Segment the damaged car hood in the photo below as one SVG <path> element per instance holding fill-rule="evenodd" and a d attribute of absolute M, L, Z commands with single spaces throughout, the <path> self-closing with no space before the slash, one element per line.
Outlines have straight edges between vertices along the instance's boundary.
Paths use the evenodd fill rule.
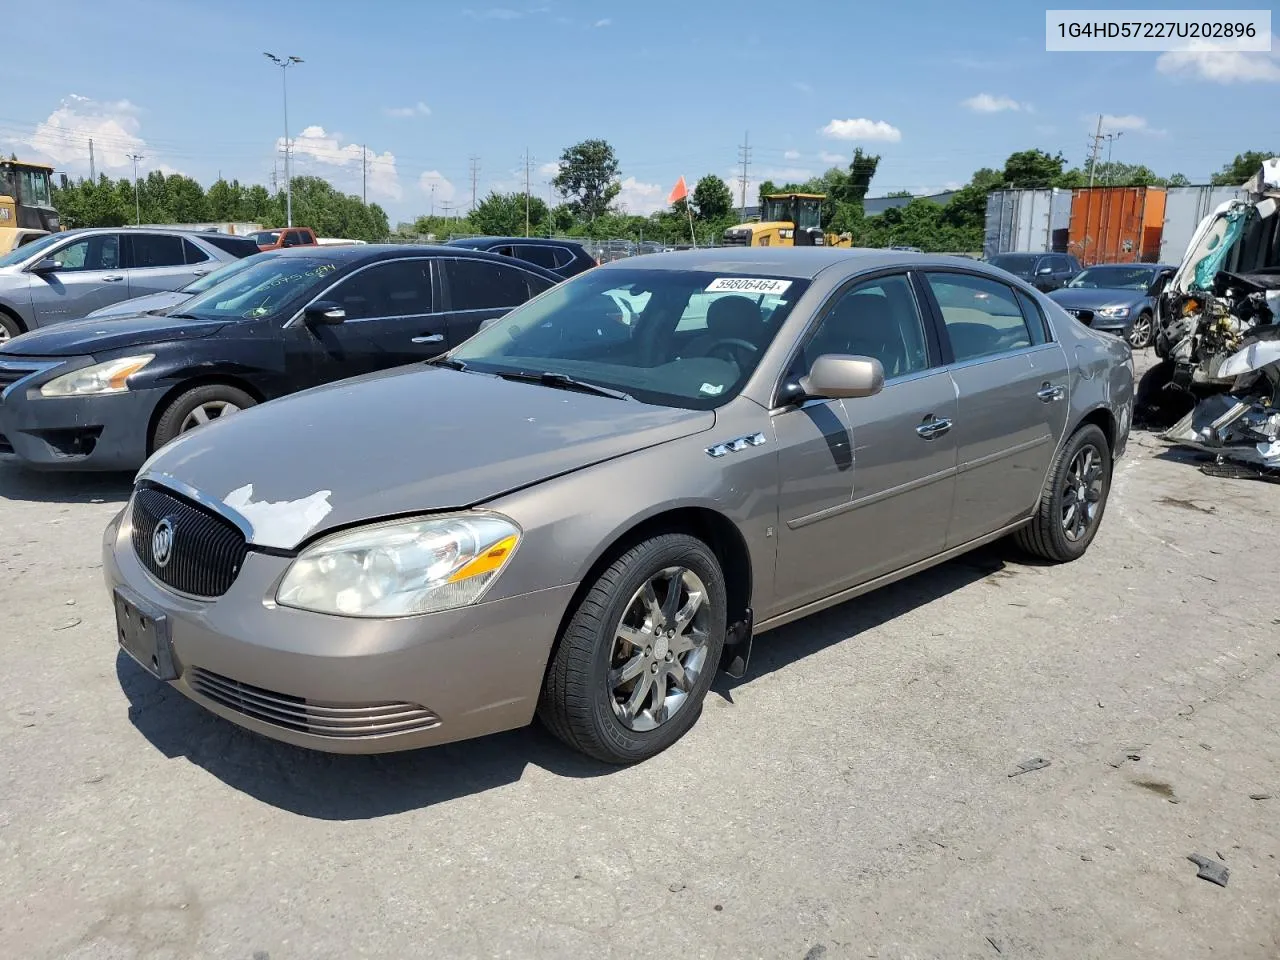
<path fill-rule="evenodd" d="M 414 365 L 343 381 L 285 397 L 193 430 L 157 452 L 140 470 L 139 479 L 165 484 L 238 517 L 254 545 L 289 550 L 322 530 L 380 518 L 474 506 L 516 489 L 603 461 L 709 429 L 716 421 L 714 412 L 661 407 L 437 367 Z"/>

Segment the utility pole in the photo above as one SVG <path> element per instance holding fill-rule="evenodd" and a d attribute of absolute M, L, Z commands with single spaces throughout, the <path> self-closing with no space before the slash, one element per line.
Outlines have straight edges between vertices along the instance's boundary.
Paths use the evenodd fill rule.
<path fill-rule="evenodd" d="M 268 52 L 264 52 L 264 56 L 282 69 L 282 84 L 284 115 L 285 175 L 286 187 L 286 218 L 288 227 L 293 226 L 292 221 L 291 190 L 290 150 L 288 116 L 287 99 L 287 68 L 305 61 L 295 56 L 289 56 L 282 58 Z"/>
<path fill-rule="evenodd" d="M 138 176 L 138 164 L 144 157 L 137 154 L 130 154 L 129 157 L 133 162 L 133 174 L 135 193 L 135 207 L 136 217 L 135 224 L 140 226 L 140 200 Z"/>
<path fill-rule="evenodd" d="M 477 195 L 477 187 L 479 168 L 479 156 L 472 155 L 469 159 L 471 186 L 471 210 L 474 211 L 476 205 Z"/>
<path fill-rule="evenodd" d="M 1102 122 L 1103 118 L 1100 113 L 1095 134 L 1089 138 L 1091 142 L 1089 167 L 1090 169 L 1090 177 L 1089 186 L 1094 187 L 1097 158 L 1102 138 L 1101 134 Z"/>
<path fill-rule="evenodd" d="M 362 145 L 362 202 L 367 206 L 367 145 Z"/>
<path fill-rule="evenodd" d="M 530 236 L 530 176 L 532 159 L 527 148 L 524 159 L 525 175 L 525 211 L 526 215 L 525 232 L 526 237 Z"/>
<path fill-rule="evenodd" d="M 435 216 L 435 201 L 436 185 L 433 181 L 431 185 L 431 211 L 430 215 L 433 220 Z"/>
<path fill-rule="evenodd" d="M 1123 131 L 1113 133 L 1109 133 L 1103 138 L 1107 140 L 1107 182 L 1109 186 L 1112 182 L 1113 172 L 1111 165 L 1112 145 L 1114 141 L 1123 135 Z"/>
<path fill-rule="evenodd" d="M 273 158 L 273 166 L 271 176 L 271 185 L 273 194 L 278 192 L 278 162 Z"/>
<path fill-rule="evenodd" d="M 94 143 L 92 138 L 89 138 L 89 153 L 90 181 L 96 183 L 96 175 L 94 149 Z"/>
<path fill-rule="evenodd" d="M 739 147 L 739 160 L 742 170 L 740 180 L 740 218 L 745 221 L 746 193 L 748 181 L 748 167 L 750 163 L 749 131 L 744 136 L 744 142 Z"/>

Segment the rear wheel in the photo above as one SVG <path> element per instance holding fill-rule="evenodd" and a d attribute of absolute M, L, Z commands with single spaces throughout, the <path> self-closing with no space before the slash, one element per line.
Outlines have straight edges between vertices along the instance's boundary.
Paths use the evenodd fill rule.
<path fill-rule="evenodd" d="M 256 404 L 255 399 L 242 390 L 225 384 L 207 384 L 187 391 L 174 398 L 164 410 L 157 422 L 151 440 L 151 449 L 158 449 L 182 434 L 204 424 L 233 414 Z"/>
<path fill-rule="evenodd" d="M 713 553 L 700 539 L 684 534 L 665 534 L 639 543 L 618 558 L 596 580 L 573 613 L 548 668 L 538 708 L 539 718 L 555 735 L 579 751 L 606 763 L 629 764 L 653 757 L 684 735 L 696 722 L 719 661 L 726 631 L 726 592 L 723 574 Z"/>
<path fill-rule="evenodd" d="M 1030 524 L 1013 535 L 1019 546 L 1033 555 L 1057 563 L 1073 561 L 1084 555 L 1095 536 L 1104 512 L 1110 486 L 1112 464 L 1109 444 L 1103 431 L 1095 424 L 1086 424 L 1077 430 L 1062 448 L 1051 472 L 1036 513 Z"/>
<path fill-rule="evenodd" d="M 16 319 L 0 309 L 0 345 L 3 345 L 13 338 L 22 334 L 22 330 L 20 325 Z"/>
<path fill-rule="evenodd" d="M 1148 312 L 1142 312 L 1133 322 L 1128 338 L 1131 348 L 1135 350 L 1144 349 L 1153 344 L 1154 324 L 1152 315 Z"/>

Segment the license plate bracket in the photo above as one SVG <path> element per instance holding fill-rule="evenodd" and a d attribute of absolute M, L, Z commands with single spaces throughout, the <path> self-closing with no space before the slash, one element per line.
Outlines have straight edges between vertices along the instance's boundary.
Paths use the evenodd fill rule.
<path fill-rule="evenodd" d="M 117 586 L 113 594 L 118 644 L 140 666 L 158 679 L 166 681 L 176 680 L 178 675 L 174 663 L 167 615 L 131 592 Z"/>

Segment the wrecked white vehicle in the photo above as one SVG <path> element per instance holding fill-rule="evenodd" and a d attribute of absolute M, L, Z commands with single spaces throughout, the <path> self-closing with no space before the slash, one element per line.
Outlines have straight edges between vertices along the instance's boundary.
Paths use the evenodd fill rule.
<path fill-rule="evenodd" d="M 1280 158 L 1271 158 L 1243 188 L 1248 198 L 1226 201 L 1199 225 L 1179 268 L 1161 298 L 1155 349 L 1164 362 L 1149 372 L 1140 401 L 1166 408 L 1179 407 L 1178 416 L 1202 397 L 1232 388 L 1237 377 L 1226 370 L 1227 360 L 1251 345 L 1280 337 L 1280 217 L 1275 216 L 1280 198 Z M 1182 392 L 1181 401 L 1169 402 L 1168 391 Z"/>
<path fill-rule="evenodd" d="M 1217 367 L 1217 377 L 1232 380 L 1230 392 L 1206 397 L 1162 436 L 1166 441 L 1216 455 L 1218 465 L 1230 461 L 1243 467 L 1243 475 L 1251 474 L 1280 480 L 1280 338 L 1260 339 L 1234 353 Z"/>

